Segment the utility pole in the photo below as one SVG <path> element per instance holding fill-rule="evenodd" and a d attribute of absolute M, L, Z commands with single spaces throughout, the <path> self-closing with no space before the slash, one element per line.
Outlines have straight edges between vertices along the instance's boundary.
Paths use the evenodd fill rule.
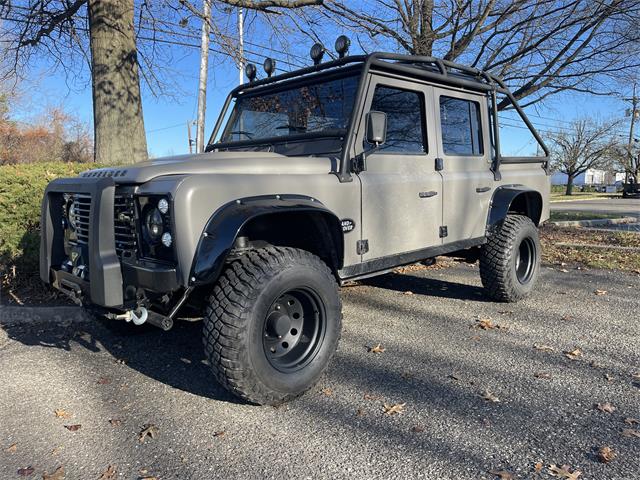
<path fill-rule="evenodd" d="M 632 107 L 628 113 L 631 117 L 630 128 L 628 142 L 628 150 L 627 154 L 628 156 L 629 168 L 626 168 L 625 177 L 625 183 L 629 183 L 629 179 L 630 171 L 633 165 L 633 154 L 634 132 L 635 123 L 636 119 L 640 116 L 640 110 L 638 110 L 638 106 L 640 102 L 640 98 L 636 97 L 636 89 L 638 83 L 634 82 L 633 87 L 633 93 L 631 98 L 627 98 L 624 100 L 631 102 Z M 637 182 L 637 178 L 633 180 Z"/>
<path fill-rule="evenodd" d="M 192 154 L 193 152 L 193 142 L 191 132 L 191 126 L 192 122 L 191 121 L 187 121 L 187 129 L 188 137 L 189 153 Z"/>
<path fill-rule="evenodd" d="M 204 138 L 205 130 L 206 98 L 208 68 L 209 47 L 210 35 L 211 9 L 211 0 L 203 0 L 203 19 L 201 39 L 201 56 L 199 82 L 197 113 L 196 144 L 196 153 L 200 153 L 204 151 L 205 146 L 205 142 Z"/>
<path fill-rule="evenodd" d="M 239 49 L 238 56 L 239 78 L 239 84 L 244 84 L 244 59 L 243 36 L 243 9 L 239 7 L 238 16 L 239 43 L 238 45 Z"/>

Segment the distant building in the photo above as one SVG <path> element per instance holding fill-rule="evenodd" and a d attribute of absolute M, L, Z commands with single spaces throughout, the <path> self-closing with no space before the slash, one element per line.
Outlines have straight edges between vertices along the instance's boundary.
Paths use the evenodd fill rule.
<path fill-rule="evenodd" d="M 588 186 L 612 184 L 619 182 L 624 182 L 625 174 L 617 172 L 610 172 L 598 169 L 588 169 L 586 172 L 578 176 L 574 180 L 574 185 L 579 186 Z M 556 172 L 551 175 L 551 185 L 567 185 L 567 174 Z"/>

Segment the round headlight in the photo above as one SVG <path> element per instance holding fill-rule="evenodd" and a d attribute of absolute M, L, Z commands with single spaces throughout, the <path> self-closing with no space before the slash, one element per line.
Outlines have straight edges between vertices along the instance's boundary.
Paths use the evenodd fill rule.
<path fill-rule="evenodd" d="M 168 248 L 169 247 L 172 245 L 172 237 L 170 233 L 169 232 L 165 232 L 162 236 L 161 241 L 164 246 Z"/>
<path fill-rule="evenodd" d="M 163 220 L 160 211 L 156 208 L 148 211 L 145 220 L 145 225 L 148 235 L 153 242 L 158 241 L 162 235 L 163 231 Z"/>
<path fill-rule="evenodd" d="M 161 198 L 158 203 L 158 208 L 162 214 L 166 214 L 168 212 L 169 208 L 169 204 L 166 198 Z"/>
<path fill-rule="evenodd" d="M 71 203 L 68 209 L 67 216 L 69 223 L 73 230 L 76 230 L 77 220 L 77 215 L 76 206 L 75 202 L 71 202 Z"/>

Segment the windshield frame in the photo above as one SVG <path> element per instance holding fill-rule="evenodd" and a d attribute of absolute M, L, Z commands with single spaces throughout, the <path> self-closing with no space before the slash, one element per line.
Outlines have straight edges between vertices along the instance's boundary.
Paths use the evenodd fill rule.
<path fill-rule="evenodd" d="M 214 143 L 219 133 L 223 132 L 232 117 L 232 101 L 244 96 L 249 97 L 272 94 L 314 83 L 331 81 L 352 76 L 356 79 L 356 87 L 360 83 L 363 72 L 363 64 L 355 64 L 335 71 L 323 72 L 295 77 L 290 80 L 262 86 L 235 89 L 228 96 L 210 138 L 205 151 L 210 151 L 222 148 L 279 144 L 310 140 L 318 138 L 339 138 L 342 144 L 341 149 L 346 148 L 346 137 L 353 115 L 348 115 L 348 123 L 344 129 L 329 129 L 316 132 L 300 133 L 264 138 L 229 141 Z M 359 98 L 356 90 L 354 97 L 353 110 L 358 108 Z"/>

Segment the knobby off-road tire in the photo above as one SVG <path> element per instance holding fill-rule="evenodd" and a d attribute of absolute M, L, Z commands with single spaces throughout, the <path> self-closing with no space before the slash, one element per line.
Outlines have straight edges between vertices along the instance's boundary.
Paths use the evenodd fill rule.
<path fill-rule="evenodd" d="M 538 231 L 535 225 L 529 217 L 509 214 L 506 218 L 499 231 L 490 237 L 487 242 L 482 248 L 480 259 L 480 274 L 482 283 L 488 296 L 496 300 L 506 302 L 513 302 L 523 299 L 532 291 L 539 275 L 541 250 Z"/>
<path fill-rule="evenodd" d="M 252 403 L 275 405 L 288 401 L 301 395 L 315 384 L 327 367 L 337 347 L 341 331 L 342 307 L 335 278 L 325 263 L 309 252 L 291 248 L 269 247 L 250 251 L 229 264 L 213 289 L 204 318 L 204 343 L 205 351 L 214 374 L 220 383 L 231 392 Z"/>

